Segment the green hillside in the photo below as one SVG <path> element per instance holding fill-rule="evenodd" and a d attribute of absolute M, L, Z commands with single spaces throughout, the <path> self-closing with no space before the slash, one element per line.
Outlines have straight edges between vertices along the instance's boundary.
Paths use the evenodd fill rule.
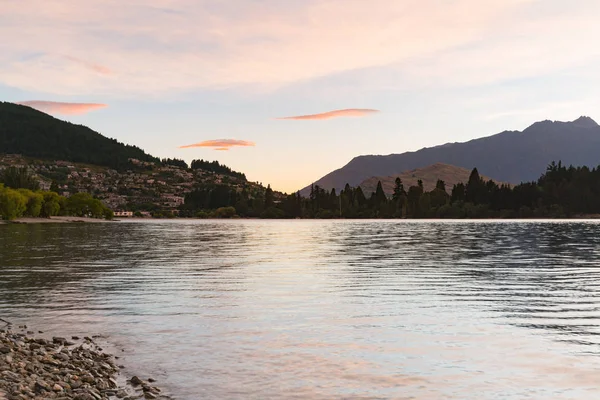
<path fill-rule="evenodd" d="M 11 154 L 20 154 L 29 157 L 70 161 L 105 166 L 120 170 L 124 169 L 128 164 L 128 158 L 134 158 L 142 161 L 157 162 L 161 160 L 147 154 L 138 147 L 124 144 L 114 139 L 110 139 L 84 126 L 63 121 L 29 107 L 6 102 L 0 102 L 0 153 Z"/>

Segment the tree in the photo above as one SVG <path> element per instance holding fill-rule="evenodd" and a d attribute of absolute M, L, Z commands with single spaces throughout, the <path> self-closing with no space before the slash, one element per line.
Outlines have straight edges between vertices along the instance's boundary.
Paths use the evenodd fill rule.
<path fill-rule="evenodd" d="M 27 199 L 25 215 L 36 218 L 40 216 L 40 214 L 44 199 L 42 194 L 39 192 L 33 192 L 27 189 L 20 189 L 17 191 Z"/>
<path fill-rule="evenodd" d="M 405 191 L 404 186 L 400 177 L 395 178 L 395 185 L 393 194 L 392 199 L 396 202 L 400 201 L 401 196 L 406 195 Z"/>
<path fill-rule="evenodd" d="M 382 185 L 381 181 L 378 181 L 378 182 L 375 193 L 375 205 L 379 206 L 386 203 L 387 201 L 387 197 L 382 187 Z"/>
<path fill-rule="evenodd" d="M 268 185 L 265 191 L 265 209 L 267 209 L 274 206 L 274 195 L 273 191 L 270 186 L 271 185 Z"/>
<path fill-rule="evenodd" d="M 356 199 L 356 205 L 360 207 L 361 207 L 367 203 L 367 200 L 361 187 L 357 186 L 355 189 L 354 196 L 355 201 Z"/>
<path fill-rule="evenodd" d="M 246 181 L 246 176 L 242 173 L 234 171 L 230 168 L 226 166 L 221 164 L 217 161 L 208 162 L 210 161 L 200 160 L 193 160 L 190 165 L 191 169 L 196 170 L 203 170 L 212 172 L 217 173 L 222 175 L 226 175 L 241 179 L 241 180 Z"/>
<path fill-rule="evenodd" d="M 0 184 L 0 216 L 5 220 L 11 220 L 23 216 L 27 208 L 27 198 L 17 191 L 9 188 L 7 188 Z"/>
<path fill-rule="evenodd" d="M 423 189 L 421 185 L 417 186 L 411 186 L 408 191 L 407 197 L 408 203 L 408 213 L 413 217 L 421 217 L 422 215 L 419 205 L 420 205 L 420 199 L 423 193 Z"/>
<path fill-rule="evenodd" d="M 39 184 L 38 180 L 34 177 L 26 167 L 19 168 L 12 166 L 4 170 L 3 174 L 0 178 L 0 182 L 4 183 L 6 187 L 16 189 L 20 189 L 39 190 Z"/>
<path fill-rule="evenodd" d="M 441 187 L 445 187 L 445 183 L 444 185 L 436 185 L 436 188 L 429 193 L 430 201 L 430 206 L 435 209 L 437 209 L 445 205 L 450 201 L 450 197 L 446 191 Z M 440 182 L 444 182 L 438 180 L 438 184 Z"/>
<path fill-rule="evenodd" d="M 188 167 L 187 163 L 183 160 L 175 158 L 171 159 L 172 158 L 163 158 L 161 161 L 163 165 L 169 165 L 178 167 L 184 169 L 188 169 Z"/>
<path fill-rule="evenodd" d="M 444 181 L 439 179 L 438 179 L 436 183 L 436 189 L 437 189 L 441 190 L 445 192 L 446 190 L 446 185 Z"/>
<path fill-rule="evenodd" d="M 478 172 L 477 168 L 474 168 L 471 173 L 467 184 L 465 190 L 465 200 L 470 203 L 477 204 L 481 203 L 485 201 L 485 185 Z"/>
<path fill-rule="evenodd" d="M 59 187 L 56 181 L 54 180 L 53 179 L 50 187 L 50 191 L 57 193 L 59 193 Z M 108 189 L 110 190 L 108 191 L 112 191 L 112 187 Z"/>
<path fill-rule="evenodd" d="M 50 218 L 48 217 L 59 215 L 60 209 L 60 201 L 61 197 L 56 193 L 51 191 L 52 192 L 43 192 L 43 202 L 40 214 L 43 217 Z"/>
<path fill-rule="evenodd" d="M 233 207 L 221 207 L 214 211 L 214 217 L 219 218 L 231 218 L 235 216 L 236 214 L 236 209 Z"/>
<path fill-rule="evenodd" d="M 465 200 L 465 186 L 463 183 L 459 183 L 454 185 L 451 194 L 451 201 L 452 203 L 459 202 L 464 202 Z"/>
<path fill-rule="evenodd" d="M 107 211 L 107 207 L 102 204 L 100 200 L 93 198 L 89 193 L 76 193 L 69 197 L 66 202 L 66 211 L 70 214 L 76 216 L 83 217 L 104 218 L 109 214 Z"/>

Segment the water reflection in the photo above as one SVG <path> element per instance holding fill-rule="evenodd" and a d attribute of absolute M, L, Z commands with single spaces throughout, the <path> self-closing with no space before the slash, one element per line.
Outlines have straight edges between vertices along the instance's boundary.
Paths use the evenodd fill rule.
<path fill-rule="evenodd" d="M 109 334 L 111 342 L 125 350 L 125 359 L 133 372 L 158 377 L 179 399 L 352 398 L 596 398 L 600 393 L 594 381 L 600 368 L 598 353 L 600 312 L 599 279 L 600 225 L 593 222 L 525 222 L 299 221 L 157 221 L 86 225 L 0 225 L 0 305 L 4 317 L 67 334 Z"/>

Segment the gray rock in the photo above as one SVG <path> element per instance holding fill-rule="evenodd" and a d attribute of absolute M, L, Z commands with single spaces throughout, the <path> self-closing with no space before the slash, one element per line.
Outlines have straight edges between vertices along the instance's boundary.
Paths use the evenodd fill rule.
<path fill-rule="evenodd" d="M 62 337 L 53 337 L 52 340 L 54 344 L 64 344 L 66 341 L 66 339 Z"/>
<path fill-rule="evenodd" d="M 142 384 L 143 382 L 139 377 L 135 376 L 133 376 L 130 381 L 132 385 L 137 386 Z"/>

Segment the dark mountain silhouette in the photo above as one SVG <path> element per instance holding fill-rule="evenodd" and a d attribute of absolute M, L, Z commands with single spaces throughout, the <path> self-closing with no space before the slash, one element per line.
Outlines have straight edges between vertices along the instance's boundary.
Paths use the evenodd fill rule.
<path fill-rule="evenodd" d="M 158 158 L 149 155 L 136 146 L 126 145 L 114 139 L 110 139 L 84 126 L 71 123 L 57 119 L 49 115 L 26 106 L 5 102 L 0 102 L 0 153 L 11 154 L 19 154 L 30 157 L 85 163 L 120 169 L 127 167 L 129 158 L 134 158 L 141 161 L 160 162 Z"/>
<path fill-rule="evenodd" d="M 339 191 L 347 182 L 352 186 L 357 186 L 366 179 L 375 176 L 389 176 L 398 175 L 405 171 L 424 167 L 437 163 L 443 163 L 469 169 L 476 167 L 480 173 L 496 180 L 515 184 L 537 180 L 541 171 L 544 171 L 550 162 L 562 160 L 563 164 L 596 166 L 600 164 L 600 126 L 589 117 L 581 117 L 572 122 L 544 121 L 535 123 L 523 131 L 506 131 L 492 136 L 476 139 L 462 143 L 450 143 L 438 146 L 400 154 L 380 155 L 366 155 L 355 157 L 345 166 L 326 175 L 313 183 L 328 190 L 335 188 Z M 309 186 L 301 190 L 302 195 L 306 195 L 311 191 Z"/>

